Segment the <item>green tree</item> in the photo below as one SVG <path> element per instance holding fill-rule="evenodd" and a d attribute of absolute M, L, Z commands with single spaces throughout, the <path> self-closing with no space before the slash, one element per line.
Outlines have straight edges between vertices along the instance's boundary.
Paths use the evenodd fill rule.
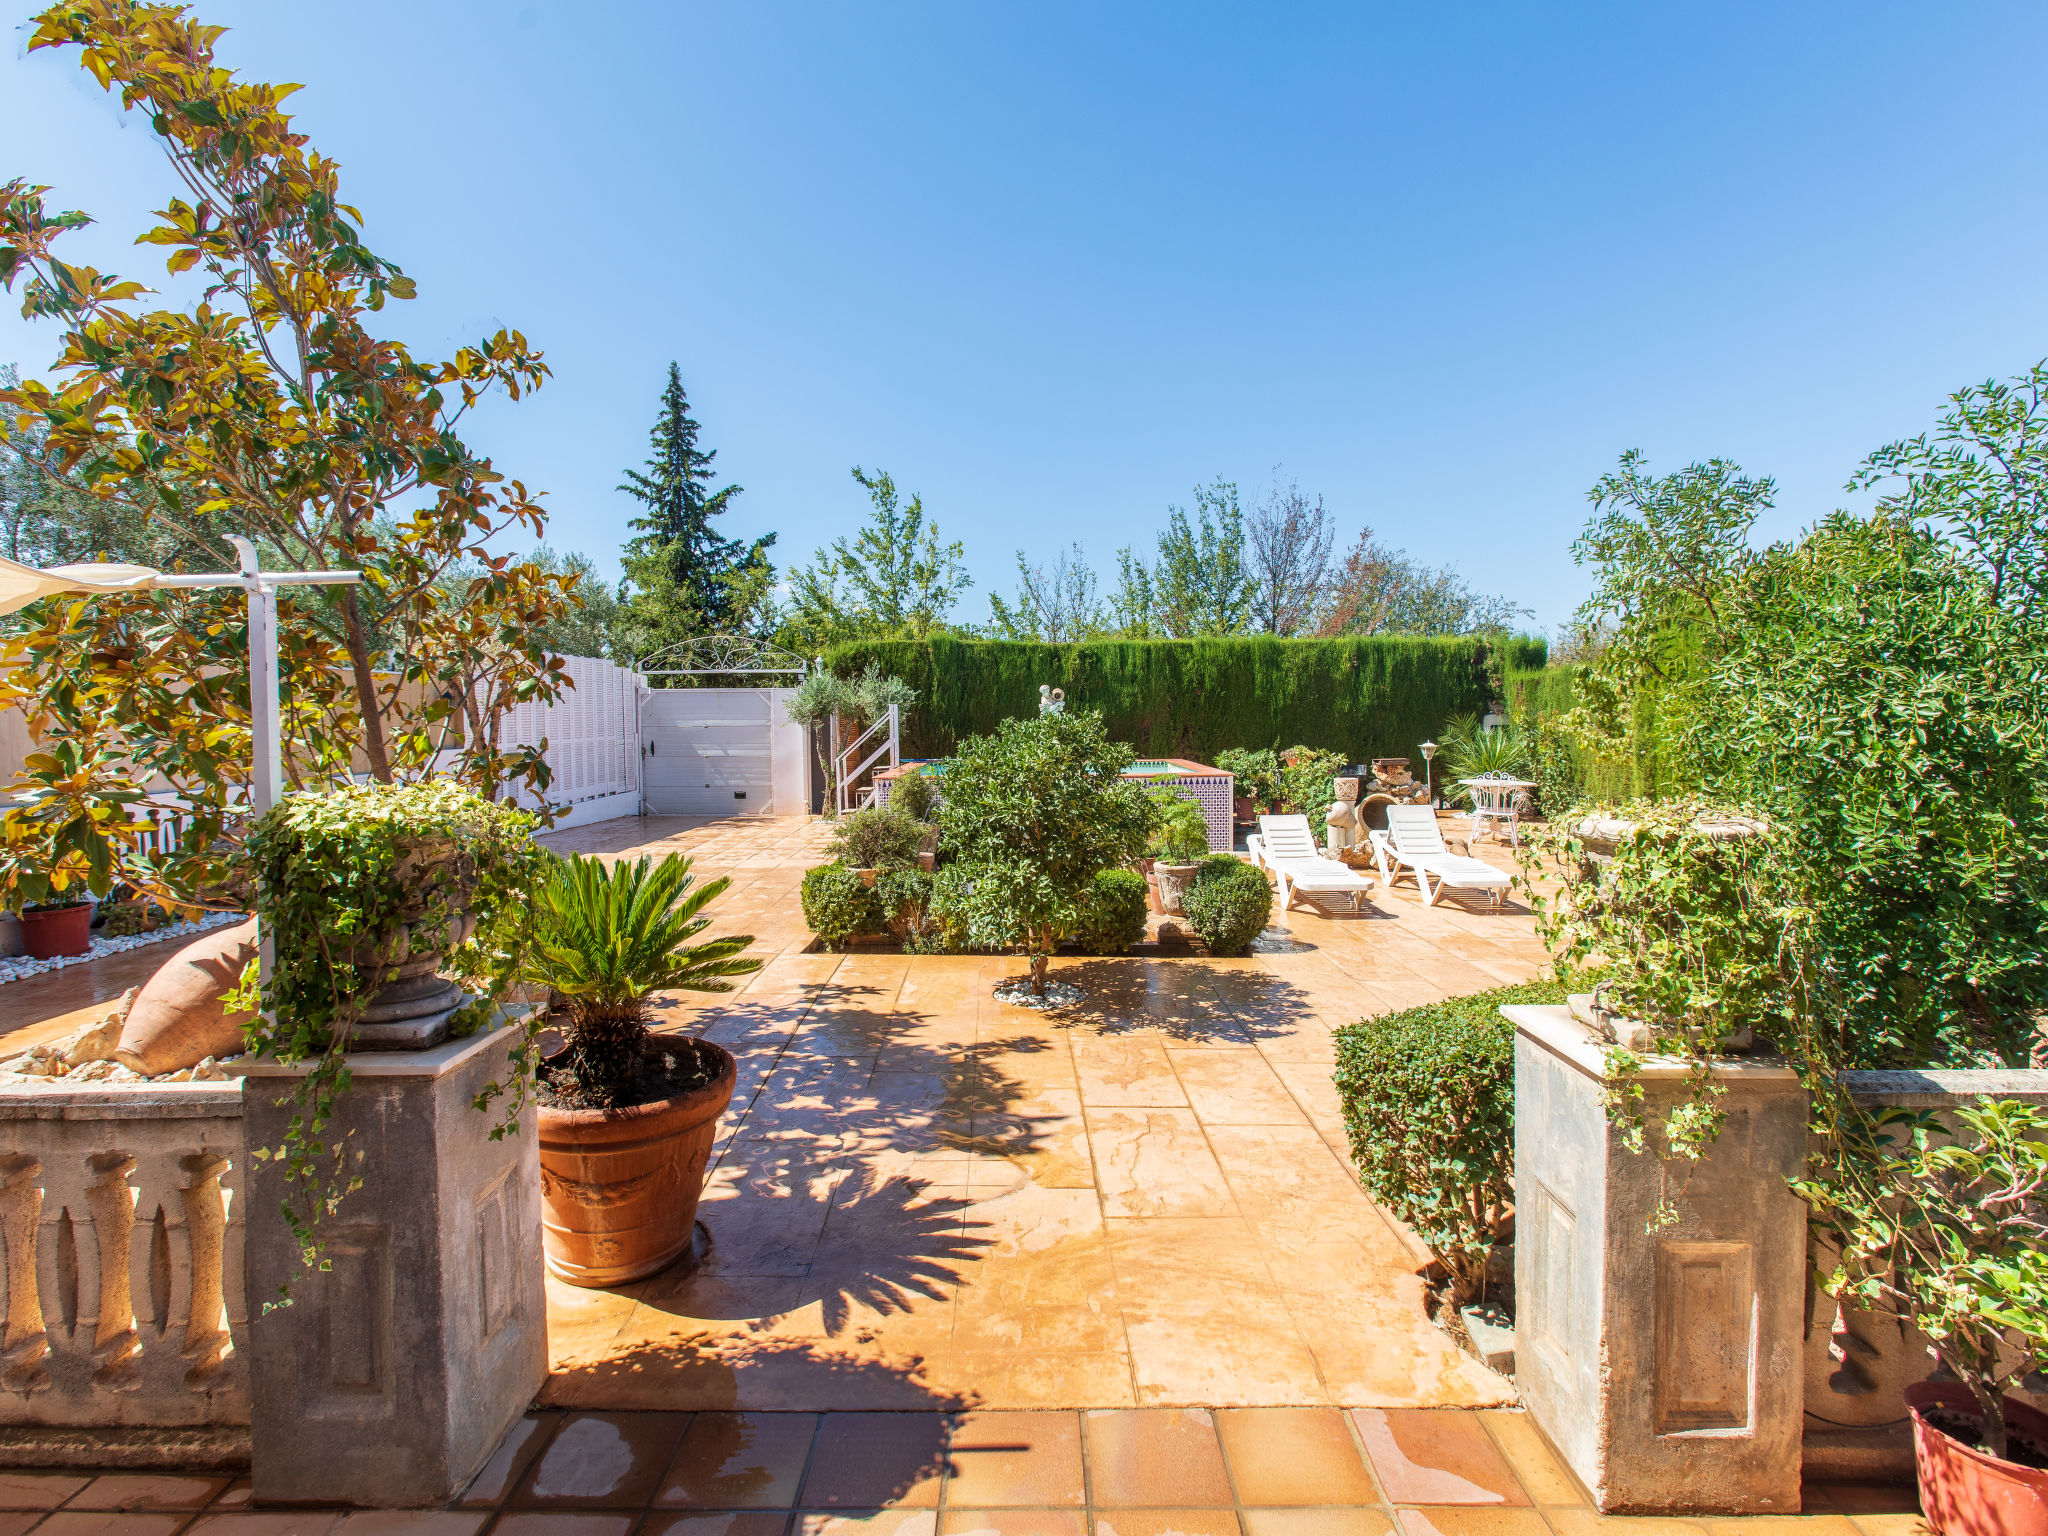
<path fill-rule="evenodd" d="M 621 489 L 642 503 L 647 512 L 630 524 L 638 533 L 624 548 L 622 560 L 630 590 L 629 615 L 635 645 L 643 654 L 696 634 L 745 630 L 757 614 L 774 579 L 767 553 L 776 540 L 773 532 L 751 541 L 723 538 L 711 525 L 743 490 L 735 483 L 712 489 L 716 451 L 699 449 L 700 424 L 693 417 L 677 363 L 672 361 L 644 472 L 628 470 Z"/>
<path fill-rule="evenodd" d="M 817 553 L 811 564 L 792 573 L 789 602 L 779 616 L 777 640 L 791 649 L 811 655 L 842 641 L 873 638 L 923 638 L 949 629 L 948 614 L 955 601 L 973 584 L 962 562 L 962 544 L 942 542 L 935 523 L 928 522 L 919 496 L 903 502 L 889 473 L 879 471 L 872 476 L 856 465 L 851 475 L 868 493 L 871 505 L 866 522 L 851 540 L 841 537 Z"/>
<path fill-rule="evenodd" d="M 1158 538 L 1158 559 L 1151 576 L 1154 619 L 1161 633 L 1170 638 L 1241 634 L 1250 630 L 1257 588 L 1247 564 L 1244 522 L 1235 485 L 1219 478 L 1211 485 L 1195 489 L 1196 511 L 1192 521 L 1184 508 L 1171 507 L 1167 529 Z"/>
<path fill-rule="evenodd" d="M 1020 585 L 1014 605 L 1006 604 L 1000 596 L 991 593 L 992 622 L 990 628 L 995 638 L 1063 643 L 1083 641 L 1097 637 L 1105 630 L 1105 609 L 1097 594 L 1097 578 L 1077 543 L 1059 553 L 1051 569 L 1030 564 L 1021 548 L 1016 555 Z"/>
<path fill-rule="evenodd" d="M 1119 777 L 1133 760 L 1129 747 L 1109 740 L 1099 714 L 1081 712 L 1005 720 L 991 734 L 966 740 L 948 766 L 939 817 L 943 846 L 953 851 L 950 885 L 965 909 L 957 914 L 975 945 L 1022 947 L 1030 957 L 1032 991 L 1042 996 L 1051 952 L 1082 923 L 1098 872 L 1132 863 L 1141 856 L 1155 816 L 1142 787 Z"/>

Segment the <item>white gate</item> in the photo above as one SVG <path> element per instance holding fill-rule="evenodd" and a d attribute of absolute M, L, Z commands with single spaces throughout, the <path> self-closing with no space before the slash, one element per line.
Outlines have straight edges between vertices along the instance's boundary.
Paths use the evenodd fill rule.
<path fill-rule="evenodd" d="M 777 688 L 657 688 L 645 695 L 641 718 L 641 766 L 644 803 L 649 814 L 707 816 L 802 814 L 809 809 L 808 746 L 805 730 L 789 722 L 783 705 L 792 690 Z"/>
<path fill-rule="evenodd" d="M 568 676 L 576 684 L 551 705 L 533 701 L 516 706 L 505 717 L 500 736 L 501 743 L 537 746 L 544 740 L 552 777 L 546 798 L 561 811 L 557 828 L 640 813 L 639 702 L 646 689 L 637 672 L 598 658 L 563 657 Z M 522 792 L 516 797 L 523 806 L 537 805 L 537 798 Z"/>

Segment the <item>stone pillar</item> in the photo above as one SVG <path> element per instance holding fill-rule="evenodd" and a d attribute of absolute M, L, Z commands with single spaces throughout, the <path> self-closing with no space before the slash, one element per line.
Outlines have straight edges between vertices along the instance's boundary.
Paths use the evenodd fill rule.
<path fill-rule="evenodd" d="M 464 1488 L 541 1389 L 547 1362 L 536 1120 L 529 1105 L 516 1133 L 491 1141 L 492 1117 L 471 1103 L 486 1082 L 506 1080 L 511 1030 L 501 1030 L 416 1052 L 351 1054 L 352 1083 L 329 1134 L 351 1133 L 348 1147 L 362 1154 L 361 1183 L 324 1227 L 328 1271 L 308 1271 L 278 1207 L 285 1186 L 273 1163 L 251 1159 L 246 1243 L 253 1397 L 253 1490 L 258 1503 L 416 1507 L 444 1503 Z M 247 1145 L 278 1146 L 292 1114 L 278 1091 L 300 1070 L 265 1061 L 251 1066 L 244 1102 Z M 289 1279 L 294 1303 L 262 1311 Z"/>
<path fill-rule="evenodd" d="M 1502 1010 L 1516 1026 L 1516 1219 L 1517 1381 L 1523 1400 L 1606 1513 L 1797 1513 L 1800 1505 L 1806 1210 L 1785 1184 L 1803 1165 L 1807 1133 L 1806 1094 L 1790 1068 L 1731 1059 L 1713 1067 L 1727 1123 L 1707 1157 L 1693 1165 L 1629 1151 L 1602 1106 L 1606 1051 L 1564 1007 L 1510 1007 Z M 1652 1117 L 1684 1097 L 1687 1062 L 1650 1057 L 1639 1078 Z M 1677 1221 L 1651 1229 L 1660 1195 L 1676 1204 Z"/>

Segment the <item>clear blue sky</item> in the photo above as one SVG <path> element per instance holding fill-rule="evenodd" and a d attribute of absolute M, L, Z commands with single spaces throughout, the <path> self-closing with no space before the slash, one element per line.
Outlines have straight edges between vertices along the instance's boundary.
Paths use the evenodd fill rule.
<path fill-rule="evenodd" d="M 555 542 L 611 563 L 634 506 L 613 487 L 640 458 L 667 360 L 677 358 L 722 471 L 745 485 L 730 532 L 778 531 L 784 565 L 856 522 L 865 504 L 848 466 L 889 469 L 965 547 L 977 583 L 959 616 L 984 620 L 990 586 L 1009 593 L 1015 547 L 1042 558 L 1073 539 L 1103 568 L 1121 543 L 1149 546 L 1168 505 L 1218 473 L 1257 493 L 1276 466 L 1382 536 L 1561 623 L 1586 588 L 1569 555 L 1589 484 L 1630 446 L 1662 468 L 1717 453 L 1780 479 L 1779 533 L 1846 501 L 1839 488 L 1863 452 L 1929 424 L 1944 392 L 2048 353 L 2048 171 L 2038 150 L 2048 8 L 2034 4 L 1344 5 L 836 3 L 585 5 L 206 0 L 231 67 L 306 84 L 294 107 L 368 218 L 368 241 L 420 281 L 393 326 L 428 351 L 512 324 L 545 350 L 557 378 L 534 399 L 478 418 L 471 439 L 552 500 Z M 20 30 L 0 65 L 0 178 L 23 174 L 104 220 L 71 248 L 78 259 L 147 279 L 161 264 L 127 242 L 171 185 L 152 142 L 62 55 L 24 55 Z M 55 342 L 5 308 L 0 358 L 41 369 Z"/>

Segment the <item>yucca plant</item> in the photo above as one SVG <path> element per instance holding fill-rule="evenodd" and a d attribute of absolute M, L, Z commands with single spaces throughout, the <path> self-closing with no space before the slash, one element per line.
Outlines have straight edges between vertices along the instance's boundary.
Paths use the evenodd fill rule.
<path fill-rule="evenodd" d="M 1489 729 L 1470 713 L 1451 718 L 1443 728 L 1444 776 L 1443 793 L 1448 803 L 1469 804 L 1471 794 L 1457 782 L 1461 779 L 1498 774 L 1529 778 L 1533 763 L 1531 744 L 1525 734 L 1511 723 Z"/>
<path fill-rule="evenodd" d="M 688 942 L 710 924 L 700 912 L 730 885 L 725 876 L 696 887 L 688 859 L 670 853 L 658 863 L 648 858 L 612 863 L 576 854 L 560 861 L 534 896 L 533 925 L 525 978 L 558 994 L 567 1006 L 566 1050 L 558 1068 L 574 1078 L 574 1098 L 585 1107 L 626 1107 L 646 1064 L 650 1040 L 648 1000 L 653 993 L 670 990 L 731 991 L 734 978 L 760 970 L 763 961 L 740 954 L 754 942 L 752 935 L 734 935 L 695 944 Z"/>

